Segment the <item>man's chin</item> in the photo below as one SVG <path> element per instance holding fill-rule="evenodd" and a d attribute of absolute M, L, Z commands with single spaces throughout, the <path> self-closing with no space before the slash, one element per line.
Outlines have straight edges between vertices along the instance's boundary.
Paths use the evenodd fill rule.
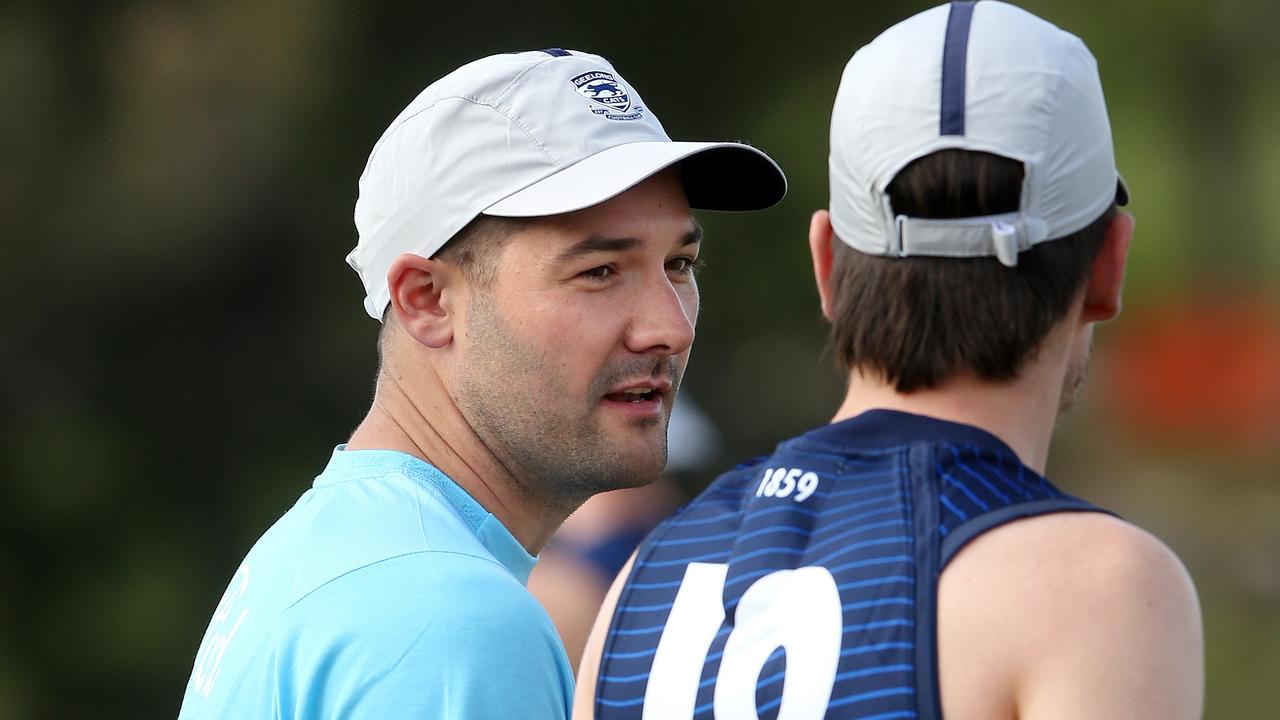
<path fill-rule="evenodd" d="M 654 472 L 621 473 L 610 477 L 600 484 L 597 493 L 610 491 L 637 488 L 646 486 L 657 480 L 660 475 L 660 471 Z"/>
<path fill-rule="evenodd" d="M 608 464 L 612 471 L 607 473 L 601 479 L 602 491 L 639 487 L 650 484 L 661 474 L 665 467 L 666 459 L 666 448 L 664 442 L 661 446 L 635 447 L 630 451 L 617 452 L 610 458 Z"/>
<path fill-rule="evenodd" d="M 602 468 L 608 468 L 598 476 L 602 491 L 642 486 L 649 484 L 661 474 L 665 467 L 667 456 L 667 440 L 668 416 L 665 410 L 653 415 L 621 417 L 609 412 L 596 427 L 594 443 L 599 453 L 596 464 Z"/>

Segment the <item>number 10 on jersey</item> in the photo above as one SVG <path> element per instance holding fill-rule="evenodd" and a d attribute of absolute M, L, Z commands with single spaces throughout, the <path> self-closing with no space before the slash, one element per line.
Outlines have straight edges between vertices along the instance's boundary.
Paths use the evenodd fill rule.
<path fill-rule="evenodd" d="M 735 625 L 726 642 L 714 688 L 713 700 L 715 720 L 756 720 L 756 685 L 766 661 L 781 647 L 786 654 L 786 669 L 777 720 L 819 720 L 826 712 L 839 661 L 842 631 L 842 607 L 835 580 L 828 570 L 819 566 L 774 571 L 754 582 L 741 597 L 735 615 Z M 726 617 L 722 597 L 728 565 L 696 562 L 688 565 L 657 648 L 645 693 L 643 720 L 681 720 L 693 717 L 704 663 Z"/>

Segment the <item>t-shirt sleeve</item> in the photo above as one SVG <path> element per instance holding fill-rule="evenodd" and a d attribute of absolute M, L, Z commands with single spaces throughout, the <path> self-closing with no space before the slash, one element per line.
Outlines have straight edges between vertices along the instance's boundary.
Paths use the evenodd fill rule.
<path fill-rule="evenodd" d="M 572 695 L 572 674 L 559 639 L 547 615 L 525 588 L 502 567 L 487 559 L 452 553 L 423 552 L 384 561 L 337 578 L 313 592 L 292 608 L 278 646 L 277 681 L 280 718 L 428 718 L 470 720 L 519 718 L 562 720 L 567 717 Z"/>

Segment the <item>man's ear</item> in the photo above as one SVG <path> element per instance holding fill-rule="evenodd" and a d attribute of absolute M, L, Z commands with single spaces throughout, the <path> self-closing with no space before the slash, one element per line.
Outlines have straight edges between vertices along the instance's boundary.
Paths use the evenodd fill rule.
<path fill-rule="evenodd" d="M 809 230 L 809 241 L 816 283 L 819 294 L 822 313 L 828 320 L 832 320 L 830 276 L 833 264 L 832 245 L 834 234 L 829 213 L 825 208 L 813 212 Z"/>
<path fill-rule="evenodd" d="M 1127 212 L 1118 212 L 1108 225 L 1103 245 L 1093 263 L 1085 290 L 1081 320 L 1087 323 L 1111 320 L 1119 314 L 1122 302 L 1121 297 L 1128 250 L 1136 226 L 1133 216 Z"/>
<path fill-rule="evenodd" d="M 465 282 L 457 268 L 449 264 L 407 252 L 396 258 L 388 270 L 387 279 L 392 309 L 401 325 L 409 335 L 423 345 L 433 348 L 444 348 L 452 341 L 456 316 L 455 305 L 457 296 Z"/>

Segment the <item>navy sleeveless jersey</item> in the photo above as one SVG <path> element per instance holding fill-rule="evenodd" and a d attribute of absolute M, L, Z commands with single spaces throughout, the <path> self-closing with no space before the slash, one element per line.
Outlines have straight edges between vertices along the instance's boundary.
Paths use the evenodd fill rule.
<path fill-rule="evenodd" d="M 1063 493 L 1024 465 L 1002 441 L 978 428 L 895 411 L 874 410 L 786 441 L 770 456 L 735 468 L 659 527 L 641 545 L 618 602 L 601 657 L 595 702 L 597 718 L 716 719 L 785 718 L 940 718 L 936 662 L 936 585 L 942 569 L 958 550 L 981 533 L 1018 518 L 1063 511 L 1099 511 L 1097 507 Z"/>

